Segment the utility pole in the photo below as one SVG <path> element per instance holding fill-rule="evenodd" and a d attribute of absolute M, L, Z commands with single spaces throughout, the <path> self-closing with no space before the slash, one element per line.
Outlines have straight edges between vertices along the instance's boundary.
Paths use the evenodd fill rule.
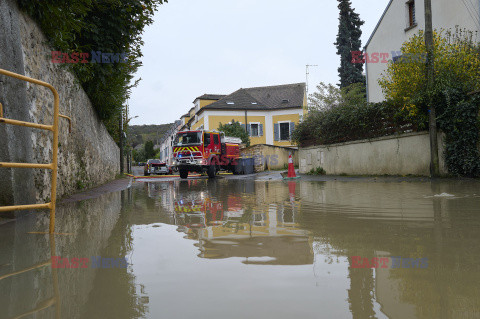
<path fill-rule="evenodd" d="M 429 126 L 431 159 L 430 168 L 431 177 L 435 177 L 439 176 L 439 165 L 438 144 L 437 133 L 436 116 L 435 105 L 433 104 L 432 93 L 434 85 L 434 61 L 434 43 L 433 34 L 432 11 L 432 4 L 431 0 L 425 0 L 425 41 L 427 53 L 426 69 L 428 102 L 429 110 Z"/>

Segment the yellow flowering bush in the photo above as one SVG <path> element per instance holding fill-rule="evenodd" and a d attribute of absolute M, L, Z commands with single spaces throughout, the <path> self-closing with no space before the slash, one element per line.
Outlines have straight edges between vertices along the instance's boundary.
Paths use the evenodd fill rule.
<path fill-rule="evenodd" d="M 427 109 L 425 104 L 427 92 L 426 69 L 426 48 L 423 30 L 402 45 L 402 56 L 399 60 L 390 62 L 385 72 L 379 81 L 386 98 L 394 101 L 409 111 L 410 115 L 416 116 L 426 113 Z M 465 92 L 480 90 L 480 64 L 479 45 L 475 44 L 473 32 L 458 30 L 454 33 L 444 30 L 434 32 L 435 82 L 435 87 L 434 91 L 439 92 L 453 84 Z"/>
<path fill-rule="evenodd" d="M 435 77 L 433 87 L 428 90 L 426 76 L 426 49 L 423 31 L 413 37 L 402 46 L 402 56 L 399 60 L 390 62 L 385 73 L 379 82 L 387 99 L 394 102 L 398 109 L 408 113 L 413 122 L 424 123 L 420 125 L 425 127 L 428 120 L 428 101 L 432 101 L 436 109 L 438 127 L 446 133 L 445 152 L 445 160 L 450 174 L 462 176 L 480 177 L 479 126 L 480 94 L 470 94 L 480 90 L 480 45 L 476 43 L 472 32 L 457 29 L 455 33 L 443 30 L 434 33 L 434 65 Z"/>

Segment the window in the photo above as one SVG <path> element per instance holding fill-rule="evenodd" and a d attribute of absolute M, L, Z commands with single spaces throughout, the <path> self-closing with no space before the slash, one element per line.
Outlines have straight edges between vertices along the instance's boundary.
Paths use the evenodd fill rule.
<path fill-rule="evenodd" d="M 210 134 L 211 133 L 205 133 L 204 136 L 204 144 L 205 146 L 210 145 L 210 139 L 211 141 Z"/>
<path fill-rule="evenodd" d="M 280 123 L 280 140 L 285 141 L 290 139 L 290 123 L 286 122 L 287 123 Z"/>
<path fill-rule="evenodd" d="M 295 127 L 295 123 L 293 122 L 277 122 L 279 123 L 274 123 L 274 141 L 289 141 L 291 137 L 291 133 L 294 131 Z"/>
<path fill-rule="evenodd" d="M 415 7 L 415 2 L 416 1 L 412 0 L 408 2 L 407 1 L 408 15 L 408 28 L 410 28 L 416 26 Z"/>
<path fill-rule="evenodd" d="M 250 123 L 248 124 L 246 129 L 249 136 L 254 137 L 259 137 L 263 136 L 263 124 L 261 124 L 257 122 L 258 123 Z M 243 125 L 242 126 L 243 128 Z"/>
<path fill-rule="evenodd" d="M 259 124 L 251 124 L 251 128 L 250 131 L 251 129 L 250 133 L 251 132 L 250 136 L 259 136 Z"/>
<path fill-rule="evenodd" d="M 201 133 L 193 132 L 189 132 L 191 133 L 181 133 L 177 135 L 176 139 L 174 144 L 177 146 L 182 146 L 190 144 L 200 144 L 201 142 Z"/>
<path fill-rule="evenodd" d="M 218 144 L 219 142 L 219 135 L 218 134 L 214 134 L 213 136 L 214 142 L 214 144 Z"/>

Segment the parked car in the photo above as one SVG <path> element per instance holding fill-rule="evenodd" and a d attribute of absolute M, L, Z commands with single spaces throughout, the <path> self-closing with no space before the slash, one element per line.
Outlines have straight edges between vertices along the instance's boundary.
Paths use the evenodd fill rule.
<path fill-rule="evenodd" d="M 167 164 L 157 159 L 149 159 L 144 167 L 144 176 L 149 176 L 150 174 L 159 175 L 163 174 L 165 175 L 170 174 L 171 170 Z"/>

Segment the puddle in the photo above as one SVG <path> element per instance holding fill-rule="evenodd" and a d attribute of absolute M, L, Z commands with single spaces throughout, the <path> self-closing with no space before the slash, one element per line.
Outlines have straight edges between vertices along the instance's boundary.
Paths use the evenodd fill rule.
<path fill-rule="evenodd" d="M 213 181 L 203 178 L 190 180 L 137 181 L 128 189 L 77 202 L 66 202 L 57 208 L 57 231 L 72 235 L 52 236 L 28 233 L 48 230 L 48 214 L 34 213 L 16 221 L 0 225 L 0 318 L 15 318 L 23 315 L 27 318 L 314 318 L 465 318 L 480 317 L 480 199 L 478 182 L 398 183 L 366 182 L 256 181 L 248 179 L 221 179 Z M 408 267 L 362 268 L 352 267 L 353 256 L 374 260 L 399 256 L 409 259 L 428 258 L 428 267 Z M 89 258 L 86 268 L 51 268 L 52 255 L 67 259 L 71 266 L 74 258 Z M 423 194 L 438 194 L 426 198 Z M 124 258 L 128 264 L 121 268 Z"/>

